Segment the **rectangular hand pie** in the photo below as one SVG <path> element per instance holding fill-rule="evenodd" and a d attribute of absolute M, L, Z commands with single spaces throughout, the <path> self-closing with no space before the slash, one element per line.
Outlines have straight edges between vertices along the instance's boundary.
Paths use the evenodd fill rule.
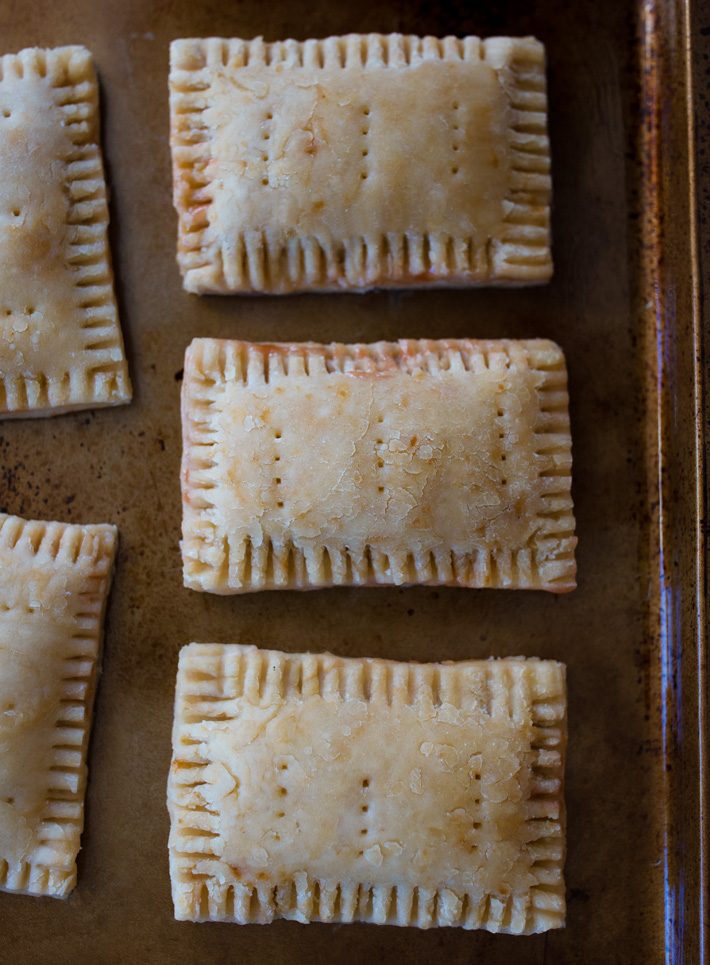
<path fill-rule="evenodd" d="M 132 396 L 114 295 L 107 236 L 108 212 L 102 160 L 98 142 L 98 87 L 89 51 L 81 47 L 62 47 L 50 50 L 30 49 L 0 57 L 0 326 L 0 417 L 53 415 L 74 409 L 127 403 Z"/>
<path fill-rule="evenodd" d="M 563 773 L 566 732 L 565 666 L 551 661 L 511 659 L 440 664 L 406 664 L 377 659 L 346 659 L 327 654 L 290 654 L 234 645 L 190 644 L 180 654 L 168 802 L 171 819 L 170 866 L 176 918 L 264 923 L 280 917 L 302 921 L 367 922 L 428 927 L 448 924 L 524 935 L 564 925 L 565 905 L 562 872 L 565 851 Z"/>
<path fill-rule="evenodd" d="M 116 528 L 108 525 L 74 525 L 26 520 L 0 513 L 0 890 L 65 898 L 76 884 L 76 857 L 80 848 L 87 771 L 86 755 L 102 633 L 102 621 L 111 578 L 117 540 Z"/>
<path fill-rule="evenodd" d="M 534 39 L 352 35 L 298 43 L 211 39 L 177 40 L 171 46 L 171 133 L 175 206 L 179 215 L 178 260 L 188 292 L 282 292 L 432 285 L 528 284 L 548 281 L 552 272 L 549 229 L 550 182 L 544 46 Z"/>
<path fill-rule="evenodd" d="M 570 492 L 571 462 L 566 366 L 560 348 L 550 341 L 405 340 L 367 345 L 264 344 L 198 339 L 187 350 L 183 391 L 183 561 L 186 586 L 218 593 L 341 585 L 422 583 L 567 591 L 575 587 L 574 522 Z"/>

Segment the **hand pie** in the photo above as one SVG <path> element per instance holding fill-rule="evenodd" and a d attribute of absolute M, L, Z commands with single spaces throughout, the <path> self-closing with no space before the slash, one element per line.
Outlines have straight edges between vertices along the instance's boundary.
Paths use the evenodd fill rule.
<path fill-rule="evenodd" d="M 127 403 L 132 397 L 114 295 L 107 237 L 108 215 L 103 169 L 98 140 L 98 88 L 90 54 L 83 47 L 62 47 L 52 50 L 30 49 L 0 58 L 0 326 L 0 417 L 54 415 L 74 409 Z"/>
<path fill-rule="evenodd" d="M 65 898 L 76 884 L 76 857 L 80 846 L 87 770 L 86 754 L 101 641 L 103 615 L 111 578 L 117 540 L 116 528 L 105 525 L 85 526 L 23 520 L 0 513 L 0 890 Z"/>
<path fill-rule="evenodd" d="M 261 923 L 282 917 L 299 921 L 364 922 L 418 926 L 455 925 L 521 935 L 563 926 L 565 907 L 562 873 L 565 846 L 562 784 L 566 735 L 565 667 L 552 661 L 512 659 L 441 664 L 406 664 L 377 659 L 345 659 L 326 654 L 289 654 L 241 646 L 192 644 L 180 652 L 168 802 L 171 820 L 170 867 L 176 918 Z"/>
<path fill-rule="evenodd" d="M 337 585 L 422 583 L 567 591 L 575 587 L 574 522 L 570 492 L 571 453 L 566 372 L 562 351 L 551 341 L 406 340 L 368 345 L 264 344 L 198 339 L 187 350 L 183 388 L 183 561 L 186 586 L 223 594 L 278 588 L 309 588 Z"/>
<path fill-rule="evenodd" d="M 528 284 L 548 281 L 552 272 L 549 230 L 550 189 L 544 47 L 534 39 L 352 35 L 298 43 L 211 39 L 176 40 L 171 47 L 171 133 L 175 206 L 179 216 L 178 259 L 186 290 L 199 293 L 282 292 L 432 285 Z"/>

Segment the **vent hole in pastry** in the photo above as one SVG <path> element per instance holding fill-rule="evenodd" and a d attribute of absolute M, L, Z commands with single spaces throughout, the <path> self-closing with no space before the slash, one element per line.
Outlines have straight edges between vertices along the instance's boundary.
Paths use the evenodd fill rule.
<path fill-rule="evenodd" d="M 378 468 L 382 468 L 384 466 L 384 462 L 382 459 L 378 459 L 377 462 L 377 464 Z"/>
<path fill-rule="evenodd" d="M 5 315 L 7 316 L 11 316 L 12 314 L 12 310 L 10 309 L 6 309 L 5 311 Z"/>
<path fill-rule="evenodd" d="M 3 115 L 5 118 L 9 118 L 11 115 L 11 111 L 8 109 L 4 109 L 3 111 Z"/>
<path fill-rule="evenodd" d="M 12 797 L 6 797 L 5 799 L 4 797 L 4 802 L 9 805 L 13 805 L 14 803 L 14 798 Z"/>
<path fill-rule="evenodd" d="M 362 180 L 366 180 L 368 178 L 368 174 L 366 172 L 362 172 L 361 174 L 361 178 Z"/>
<path fill-rule="evenodd" d="M 280 770 L 287 770 L 288 768 L 288 764 L 286 763 L 282 763 L 279 767 Z"/>
<path fill-rule="evenodd" d="M 362 150 L 362 155 L 363 157 L 367 157 L 369 153 L 368 149 L 366 148 Z"/>
<path fill-rule="evenodd" d="M 455 131 L 457 131 L 459 130 L 459 126 L 455 124 L 454 124 L 452 129 Z"/>
<path fill-rule="evenodd" d="M 454 175 L 458 174 L 459 170 L 460 169 L 456 166 L 453 166 L 451 170 L 453 175 Z"/>
<path fill-rule="evenodd" d="M 381 415 L 379 415 L 377 420 L 380 424 L 384 422 L 384 417 Z"/>
<path fill-rule="evenodd" d="M 262 185 L 268 185 L 269 181 L 268 182 L 268 178 L 264 177 L 262 180 Z"/>
<path fill-rule="evenodd" d="M 12 214 L 15 218 L 19 218 L 21 214 L 21 210 L 18 208 L 13 208 L 12 210 Z"/>
<path fill-rule="evenodd" d="M 502 479 L 501 481 L 501 485 L 507 485 L 507 479 Z"/>
<path fill-rule="evenodd" d="M 364 813 L 368 812 L 369 811 L 369 807 L 368 805 L 364 805 L 361 807 L 361 811 Z"/>
<path fill-rule="evenodd" d="M 502 454 L 501 457 L 501 461 L 506 461 L 507 459 L 507 458 L 506 454 Z"/>
<path fill-rule="evenodd" d="M 459 109 L 459 105 L 458 102 L 454 102 L 452 105 L 452 109 L 454 110 L 458 110 Z"/>
<path fill-rule="evenodd" d="M 363 113 L 365 116 L 369 116 L 370 112 L 370 111 L 369 107 L 364 107 L 363 109 Z"/>
<path fill-rule="evenodd" d="M 287 789 L 284 787 L 280 787 L 279 792 L 280 796 L 286 796 L 288 793 Z"/>
<path fill-rule="evenodd" d="M 276 455 L 274 458 L 274 462 L 276 462 L 280 461 L 281 458 L 280 455 Z"/>
<path fill-rule="evenodd" d="M 361 836 L 362 835 L 366 835 L 367 834 L 367 830 L 366 828 L 362 828 L 360 831 Z"/>
<path fill-rule="evenodd" d="M 284 504 L 282 500 L 278 500 L 280 501 L 277 501 L 277 508 L 283 508 Z"/>
<path fill-rule="evenodd" d="M 367 788 L 370 786 L 370 782 L 368 778 L 364 778 L 362 781 L 362 786 L 363 788 Z"/>
<path fill-rule="evenodd" d="M 273 114 L 270 112 L 268 112 L 266 116 L 267 121 L 268 120 L 272 120 L 273 118 Z"/>
<path fill-rule="evenodd" d="M 274 481 L 276 485 L 280 485 L 282 481 L 283 480 L 279 477 L 275 477 Z"/>
<path fill-rule="evenodd" d="M 504 414 L 503 410 L 499 409 L 497 411 L 497 416 L 498 418 L 502 418 L 504 415 Z"/>
<path fill-rule="evenodd" d="M 383 486 L 379 486 L 378 489 L 379 492 L 384 492 L 385 487 Z"/>
<path fill-rule="evenodd" d="M 25 309 L 25 314 L 28 315 L 32 315 L 35 311 L 35 310 L 34 306 L 27 306 Z"/>
<path fill-rule="evenodd" d="M 482 826 L 481 822 L 474 822 L 473 825 L 473 829 L 476 830 L 480 830 L 481 826 Z"/>
<path fill-rule="evenodd" d="M 282 438 L 282 434 L 280 430 L 276 430 L 274 434 L 274 438 L 277 439 L 277 440 Z"/>
<path fill-rule="evenodd" d="M 285 812 L 282 811 L 277 813 L 277 817 L 280 818 L 286 817 L 285 816 Z"/>

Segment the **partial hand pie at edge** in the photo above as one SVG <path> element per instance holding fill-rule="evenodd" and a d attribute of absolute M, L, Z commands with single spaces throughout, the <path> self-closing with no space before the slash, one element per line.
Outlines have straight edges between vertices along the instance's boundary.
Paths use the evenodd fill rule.
<path fill-rule="evenodd" d="M 103 616 L 111 578 L 117 542 L 116 528 L 108 525 L 81 525 L 25 520 L 0 513 L 0 890 L 65 898 L 76 884 L 76 861 L 83 824 L 87 746 L 101 645 Z"/>
<path fill-rule="evenodd" d="M 0 57 L 0 164 L 3 170 L 0 199 L 0 418 L 55 415 L 71 410 L 129 402 L 131 391 L 114 293 L 107 234 L 108 212 L 103 168 L 98 139 L 98 87 L 90 53 L 84 47 L 63 47 L 47 50 L 32 48 Z"/>

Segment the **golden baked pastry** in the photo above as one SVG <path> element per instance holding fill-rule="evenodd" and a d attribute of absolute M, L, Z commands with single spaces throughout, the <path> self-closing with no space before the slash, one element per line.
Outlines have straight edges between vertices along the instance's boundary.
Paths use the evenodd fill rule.
<path fill-rule="evenodd" d="M 352 35 L 298 43 L 211 39 L 176 40 L 171 47 L 171 138 L 174 178 L 174 201 L 179 217 L 178 259 L 186 290 L 193 292 L 281 292 L 431 285 L 526 284 L 548 281 L 552 272 L 549 229 L 550 182 L 543 44 L 533 39 Z"/>
<path fill-rule="evenodd" d="M 0 57 L 0 312 L 0 417 L 53 415 L 74 409 L 127 403 L 132 396 L 114 295 L 107 236 L 108 212 L 102 162 L 98 141 L 98 88 L 90 54 L 83 47 L 62 47 L 50 50 L 30 49 Z"/>
<path fill-rule="evenodd" d="M 108 525 L 74 525 L 26 520 L 0 513 L 0 890 L 66 898 L 76 883 L 76 857 L 80 847 L 87 771 L 86 755 L 101 641 L 103 616 L 117 543 L 116 528 Z"/>
<path fill-rule="evenodd" d="M 550 341 L 406 340 L 363 345 L 297 343 L 280 345 L 198 339 L 187 349 L 183 390 L 183 559 L 185 584 L 193 589 L 230 593 L 279 588 L 309 588 L 336 585 L 425 583 L 566 591 L 575 587 L 574 522 L 570 492 L 571 460 L 566 367 L 561 349 Z"/>
<path fill-rule="evenodd" d="M 562 871 L 565 847 L 563 791 L 566 707 L 564 665 L 550 661 L 512 659 L 441 664 L 406 664 L 377 659 L 345 659 L 326 654 L 290 654 L 234 645 L 191 644 L 180 652 L 168 802 L 171 820 L 170 866 L 176 918 L 264 923 L 280 917 L 302 921 L 363 921 L 425 927 L 451 925 L 522 934 L 563 926 L 565 905 Z"/>

